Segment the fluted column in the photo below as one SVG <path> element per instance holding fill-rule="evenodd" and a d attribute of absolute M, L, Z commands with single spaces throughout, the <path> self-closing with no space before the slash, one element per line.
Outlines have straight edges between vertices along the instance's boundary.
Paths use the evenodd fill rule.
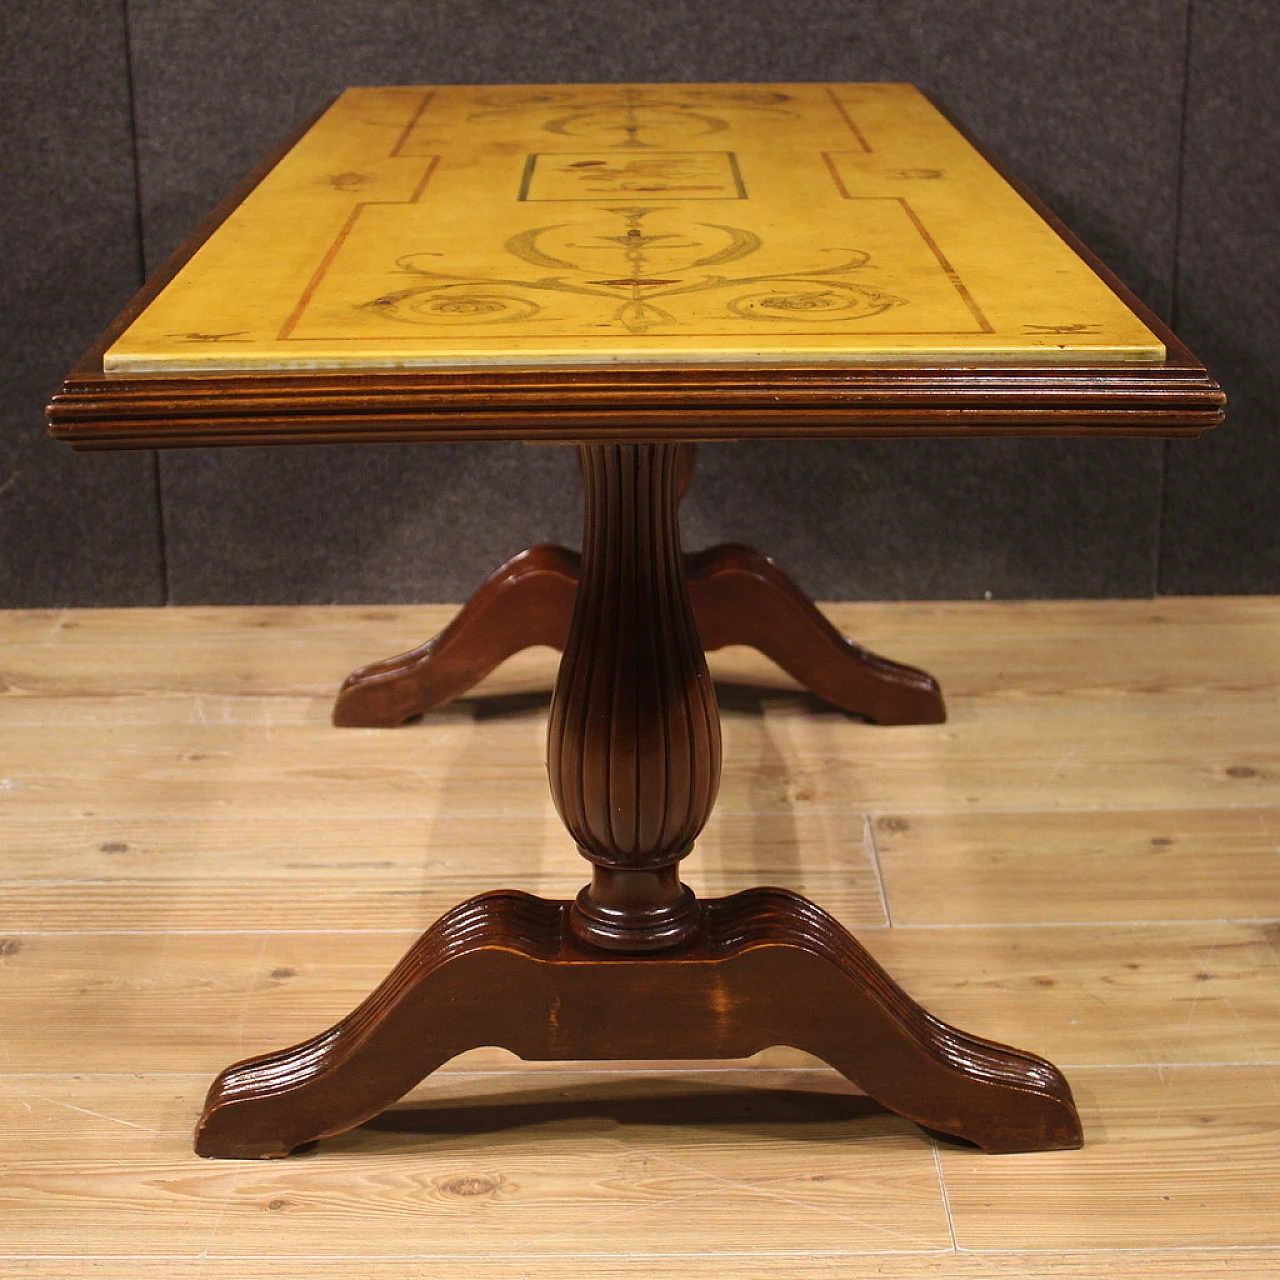
<path fill-rule="evenodd" d="M 679 944 L 697 928 L 700 912 L 691 892 L 678 881 L 677 863 L 689 853 L 714 804 L 720 772 L 719 717 L 685 583 L 678 528 L 680 446 L 673 444 L 581 446 L 585 500 L 582 571 L 570 630 L 552 700 L 547 754 L 551 791 L 561 817 L 585 857 L 594 864 L 593 878 L 574 904 L 571 925 L 582 940 L 613 950 L 648 951 Z"/>

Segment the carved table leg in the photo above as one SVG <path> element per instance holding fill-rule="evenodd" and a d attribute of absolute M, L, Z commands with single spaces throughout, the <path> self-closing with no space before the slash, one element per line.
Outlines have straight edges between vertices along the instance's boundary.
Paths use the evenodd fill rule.
<path fill-rule="evenodd" d="M 703 645 L 708 651 L 736 643 L 758 649 L 808 690 L 836 706 L 882 725 L 943 723 L 947 717 L 938 681 L 924 671 L 886 659 L 846 639 L 824 616 L 805 593 L 765 554 L 741 544 L 721 544 L 686 557 L 686 572 Z"/>
<path fill-rule="evenodd" d="M 345 679 L 335 703 L 332 722 L 339 727 L 391 727 L 465 693 L 507 658 L 537 644 L 563 649 L 578 580 L 579 556 L 568 548 L 547 544 L 525 549 L 495 570 L 442 632 L 414 650 L 361 667 Z"/>
<path fill-rule="evenodd" d="M 928 1127 L 972 1140 L 988 1151 L 1051 1150 L 1080 1144 L 1080 1127 L 1068 1086 L 1054 1067 L 1037 1057 L 967 1035 L 936 1020 L 914 1003 L 837 923 L 810 902 L 782 890 L 759 889 L 700 904 L 676 873 L 711 811 L 719 777 L 719 720 L 685 584 L 676 517 L 676 449 L 670 445 L 584 446 L 586 509 L 582 578 L 552 704 L 548 743 L 549 777 L 558 810 L 594 874 L 575 902 L 550 902 L 513 892 L 486 893 L 455 908 L 430 929 L 368 1000 L 336 1026 L 299 1046 L 235 1065 L 214 1081 L 197 1133 L 197 1151 L 214 1157 L 283 1156 L 305 1142 L 343 1131 L 378 1113 L 449 1058 L 470 1047 L 498 1044 L 532 1060 L 743 1057 L 775 1043 L 788 1043 L 821 1056 L 884 1105 Z"/>
<path fill-rule="evenodd" d="M 704 650 L 739 644 L 757 648 L 811 692 L 843 709 L 882 725 L 942 723 L 947 715 L 937 680 L 923 671 L 884 658 L 844 638 L 775 562 L 757 550 L 738 544 L 722 544 L 685 557 L 685 573 Z M 344 681 L 335 703 L 332 722 L 339 727 L 392 727 L 463 694 L 508 657 L 537 644 L 563 649 L 580 568 L 579 555 L 564 547 L 546 544 L 526 549 L 495 570 L 443 632 L 412 651 L 359 668 Z M 692 478 L 696 446 L 679 445 L 676 482 L 677 496 L 682 497 Z"/>

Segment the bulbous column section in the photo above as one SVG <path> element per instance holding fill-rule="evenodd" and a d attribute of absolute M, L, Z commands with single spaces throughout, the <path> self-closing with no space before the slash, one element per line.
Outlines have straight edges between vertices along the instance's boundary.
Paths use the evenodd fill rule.
<path fill-rule="evenodd" d="M 571 624 L 551 705 L 548 750 L 550 786 L 559 814 L 585 857 L 594 864 L 593 879 L 574 903 L 570 925 L 582 940 L 614 951 L 650 951 L 680 944 L 696 930 L 701 915 L 692 894 L 678 879 L 677 863 L 689 853 L 714 804 L 720 774 L 720 733 L 717 706 L 686 588 L 678 527 L 680 446 L 673 444 L 584 445 L 580 449 L 584 488 L 584 532 L 581 575 Z"/>

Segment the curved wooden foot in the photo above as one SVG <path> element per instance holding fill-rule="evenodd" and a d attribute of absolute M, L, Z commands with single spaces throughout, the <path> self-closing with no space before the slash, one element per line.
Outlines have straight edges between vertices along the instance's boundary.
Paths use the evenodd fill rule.
<path fill-rule="evenodd" d="M 704 649 L 711 650 L 734 644 L 748 645 L 761 651 L 807 689 L 836 706 L 883 725 L 929 724 L 945 722 L 945 706 L 937 680 L 922 670 L 888 660 L 844 638 L 805 594 L 768 556 L 744 544 L 721 544 L 685 557 L 688 585 Z"/>
<path fill-rule="evenodd" d="M 937 680 L 923 671 L 880 656 L 844 638 L 770 557 L 746 545 L 722 544 L 685 557 L 688 588 L 703 648 L 710 650 L 737 643 L 757 648 L 811 692 L 841 708 L 881 725 L 942 723 L 947 715 Z M 521 650 L 541 644 L 562 650 L 567 636 L 580 569 L 580 555 L 562 546 L 543 544 L 523 551 L 495 570 L 443 632 L 412 651 L 358 668 L 342 685 L 333 710 L 333 723 L 340 727 L 392 727 L 465 693 L 498 665 Z"/>
<path fill-rule="evenodd" d="M 540 644 L 563 649 L 578 582 L 579 556 L 565 547 L 545 544 L 523 550 L 495 570 L 442 632 L 414 650 L 361 667 L 344 680 L 333 709 L 333 723 L 340 727 L 392 727 L 465 693 L 498 665 L 521 650 Z"/>
<path fill-rule="evenodd" d="M 1038 1057 L 966 1034 L 932 1017 L 911 1000 L 837 922 L 803 898 L 777 889 L 757 889 L 702 904 L 698 932 L 681 948 L 658 955 L 607 953 L 580 942 L 569 927 L 570 905 L 506 891 L 481 895 L 452 910 L 425 934 L 369 999 L 334 1028 L 300 1045 L 235 1065 L 214 1081 L 196 1135 L 199 1155 L 233 1158 L 281 1157 L 310 1141 L 343 1132 L 378 1114 L 451 1057 L 469 1048 L 497 1044 L 529 1060 L 741 1058 L 775 1044 L 789 1044 L 823 1058 L 885 1107 L 930 1129 L 968 1139 L 990 1153 L 1059 1149 L 1081 1145 L 1081 1128 L 1068 1085 L 1056 1068 Z"/>

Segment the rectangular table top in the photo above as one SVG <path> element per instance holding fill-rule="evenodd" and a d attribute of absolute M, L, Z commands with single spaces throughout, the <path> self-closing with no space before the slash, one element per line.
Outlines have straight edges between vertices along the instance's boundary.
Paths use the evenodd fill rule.
<path fill-rule="evenodd" d="M 346 91 L 241 202 L 101 358 L 103 373 L 166 376 L 187 373 L 639 365 L 1152 364 L 1166 360 L 1166 345 L 922 93 L 901 84 L 360 87 Z"/>

